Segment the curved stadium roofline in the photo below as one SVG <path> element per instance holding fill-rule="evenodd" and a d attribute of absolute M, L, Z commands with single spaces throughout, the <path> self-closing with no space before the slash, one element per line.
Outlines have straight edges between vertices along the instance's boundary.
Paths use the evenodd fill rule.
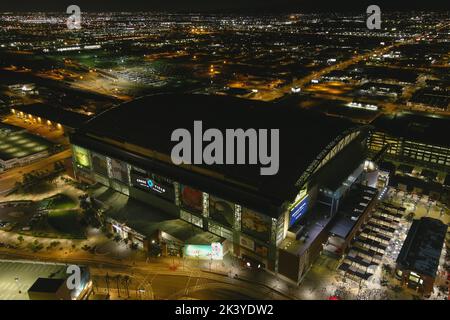
<path fill-rule="evenodd" d="M 280 170 L 275 176 L 260 176 L 259 165 L 204 165 L 176 166 L 178 170 L 193 171 L 215 180 L 219 179 L 222 183 L 234 185 L 269 201 L 277 206 L 287 201 L 292 201 L 305 182 L 347 145 L 343 143 L 352 133 L 367 132 L 367 126 L 359 126 L 348 120 L 327 116 L 317 112 L 303 109 L 295 106 L 283 106 L 273 103 L 224 96 L 192 94 L 158 94 L 160 95 L 145 96 L 112 108 L 91 119 L 72 136 L 72 143 L 94 150 L 100 143 L 106 146 L 123 148 L 126 153 L 125 158 L 135 153 L 141 158 L 151 155 L 162 155 L 166 160 L 153 157 L 152 163 L 165 162 L 173 166 L 170 162 L 171 149 L 176 144 L 170 140 L 172 131 L 178 128 L 192 129 L 194 120 L 202 120 L 204 129 L 215 128 L 222 130 L 228 128 L 280 129 Z M 196 181 L 182 181 L 197 188 Z M 136 150 L 149 150 L 145 154 Z M 109 152 L 106 147 L 101 152 Z"/>

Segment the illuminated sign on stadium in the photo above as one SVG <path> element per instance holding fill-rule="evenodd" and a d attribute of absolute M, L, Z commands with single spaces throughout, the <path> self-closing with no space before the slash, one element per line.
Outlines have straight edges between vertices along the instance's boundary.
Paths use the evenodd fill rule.
<path fill-rule="evenodd" d="M 308 196 L 306 196 L 292 208 L 290 212 L 290 219 L 289 226 L 291 226 L 303 216 L 306 212 L 308 208 L 309 199 Z"/>
<path fill-rule="evenodd" d="M 211 245 L 192 245 L 190 244 L 185 246 L 184 251 L 185 256 L 188 257 L 192 257 L 200 259 L 204 259 L 221 260 L 223 259 L 223 247 L 221 243 L 211 243 Z"/>
<path fill-rule="evenodd" d="M 136 178 L 136 180 L 135 180 L 139 186 L 150 189 L 156 192 L 161 193 L 165 193 L 166 191 L 166 189 L 160 185 L 155 182 L 154 180 L 150 179 Z"/>
<path fill-rule="evenodd" d="M 164 198 L 170 201 L 174 201 L 175 198 L 173 186 L 168 183 L 165 183 L 161 181 L 158 181 L 152 178 L 147 177 L 139 173 L 131 171 L 131 179 L 132 185 L 142 190 L 145 190 L 150 192 L 155 193 Z"/>

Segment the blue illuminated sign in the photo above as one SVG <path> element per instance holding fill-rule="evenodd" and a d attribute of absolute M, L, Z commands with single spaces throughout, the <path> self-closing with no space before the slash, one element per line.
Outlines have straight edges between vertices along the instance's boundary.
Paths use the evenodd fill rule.
<path fill-rule="evenodd" d="M 134 177 L 134 175 L 131 177 L 136 179 L 134 180 L 136 183 L 136 184 L 147 189 L 149 189 L 158 193 L 162 193 L 161 194 L 166 192 L 166 188 L 165 188 L 161 185 L 154 182 L 154 180 L 146 178 L 147 179 L 145 179 L 138 177 Z"/>
<path fill-rule="evenodd" d="M 290 215 L 290 219 L 289 226 L 291 226 L 303 216 L 306 212 L 308 208 L 308 206 L 309 200 L 307 195 L 303 200 L 302 200 L 291 210 Z"/>

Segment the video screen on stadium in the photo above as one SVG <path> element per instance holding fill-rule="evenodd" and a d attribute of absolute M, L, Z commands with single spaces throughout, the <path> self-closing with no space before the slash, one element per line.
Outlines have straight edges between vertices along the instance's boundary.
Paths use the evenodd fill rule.
<path fill-rule="evenodd" d="M 233 227 L 234 223 L 234 219 L 235 207 L 233 203 L 212 195 L 210 195 L 209 200 L 209 215 L 214 221 L 218 222 L 227 227 Z"/>
<path fill-rule="evenodd" d="M 105 156 L 95 153 L 91 153 L 92 161 L 92 165 L 95 172 L 102 175 L 106 177 L 108 176 L 107 161 Z"/>
<path fill-rule="evenodd" d="M 241 227 L 242 231 L 249 235 L 250 235 L 264 241 L 268 241 L 270 239 L 271 227 L 271 220 L 270 218 L 256 212 L 242 206 L 241 221 Z"/>
<path fill-rule="evenodd" d="M 290 212 L 290 219 L 289 226 L 291 226 L 297 222 L 300 218 L 304 216 L 308 209 L 309 199 L 307 195 L 306 197 L 302 199 L 299 203 L 292 208 Z"/>
<path fill-rule="evenodd" d="M 151 193 L 159 196 L 174 203 L 175 200 L 175 193 L 173 184 L 163 181 L 163 179 L 153 174 L 153 178 L 134 171 L 131 171 L 131 182 L 133 186 L 140 189 Z"/>

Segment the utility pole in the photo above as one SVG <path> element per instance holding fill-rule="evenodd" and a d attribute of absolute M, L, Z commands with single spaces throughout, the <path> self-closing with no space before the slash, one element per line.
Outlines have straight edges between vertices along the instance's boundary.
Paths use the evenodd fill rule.
<path fill-rule="evenodd" d="M 109 274 L 107 273 L 105 277 L 106 284 L 107 288 L 107 293 L 109 296 Z"/>

